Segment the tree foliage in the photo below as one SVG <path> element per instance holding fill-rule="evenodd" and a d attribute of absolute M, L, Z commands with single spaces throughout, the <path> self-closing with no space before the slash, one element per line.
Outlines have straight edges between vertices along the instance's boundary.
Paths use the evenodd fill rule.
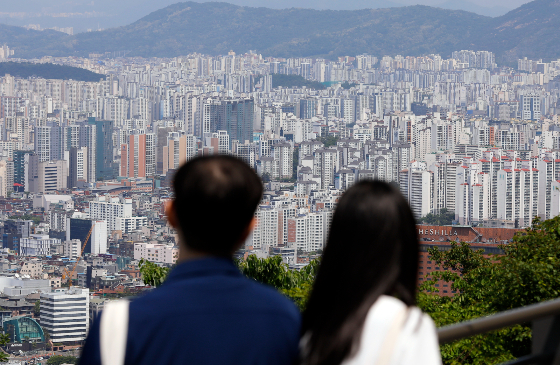
<path fill-rule="evenodd" d="M 485 258 L 481 250 L 473 251 L 468 243 L 452 243 L 450 251 L 440 251 L 436 248 L 430 249 L 431 260 L 445 270 L 432 274 L 432 279 L 422 285 L 422 291 L 419 296 L 419 304 L 422 309 L 431 315 L 438 326 L 446 325 L 496 313 L 559 297 L 560 288 L 560 216 L 546 221 L 536 218 L 531 228 L 515 235 L 512 243 L 500 246 L 505 254 L 499 257 L 491 256 Z M 511 327 L 461 340 L 442 346 L 442 356 L 445 364 L 496 364 L 530 353 L 531 330 L 528 324 L 519 324 Z M 439 279 L 449 282 L 450 288 L 458 293 L 452 297 L 441 297 L 434 294 L 440 289 L 435 286 Z"/>
<path fill-rule="evenodd" d="M 39 216 L 37 216 L 29 214 L 25 214 L 23 215 L 15 215 L 9 216 L 9 219 L 14 220 L 19 220 L 17 219 L 25 220 L 29 220 L 33 221 L 34 224 L 37 225 L 42 221 L 42 218 Z"/>
<path fill-rule="evenodd" d="M 169 268 L 159 266 L 154 263 L 144 259 L 141 259 L 138 266 L 143 279 L 144 283 L 151 286 L 156 287 L 162 284 L 166 278 L 170 270 Z"/>
<path fill-rule="evenodd" d="M 37 318 L 40 314 L 40 300 L 37 300 L 34 305 L 33 312 L 33 313 Z"/>
<path fill-rule="evenodd" d="M 417 223 L 422 223 L 430 225 L 451 225 L 455 219 L 455 215 L 453 211 L 450 211 L 446 208 L 442 208 L 439 214 L 428 213 L 426 216 L 419 219 Z"/>
<path fill-rule="evenodd" d="M 292 87 L 302 87 L 304 86 L 311 89 L 316 89 L 321 90 L 327 88 L 322 83 L 315 81 L 311 81 L 306 79 L 301 76 L 297 75 L 276 74 L 272 74 L 272 87 L 276 88 L 277 87 L 291 88 Z"/>
<path fill-rule="evenodd" d="M 319 260 L 314 260 L 300 270 L 291 270 L 282 260 L 282 256 L 276 256 L 260 259 L 254 255 L 250 255 L 245 261 L 239 261 L 238 265 L 242 273 L 248 277 L 267 285 L 274 287 L 293 300 L 296 305 L 302 310 L 304 309 L 319 265 Z"/>
<path fill-rule="evenodd" d="M 296 305 L 302 310 L 304 309 L 319 265 L 319 260 L 314 260 L 300 270 L 291 270 L 287 264 L 283 263 L 281 256 L 274 256 L 263 259 L 258 259 L 255 255 L 251 255 L 245 260 L 238 260 L 236 263 L 241 272 L 248 277 L 264 284 L 272 286 L 293 300 Z M 162 284 L 166 278 L 169 272 L 169 268 L 164 268 L 146 260 L 140 259 L 139 267 L 144 283 L 156 287 Z"/>
<path fill-rule="evenodd" d="M 325 136 L 321 136 L 317 137 L 319 141 L 323 143 L 325 147 L 327 147 L 336 146 L 338 139 L 339 141 L 339 136 L 332 135 L 329 135 Z"/>
<path fill-rule="evenodd" d="M 348 81 L 344 81 L 346 82 L 341 83 L 341 87 L 344 89 L 349 89 L 356 86 L 358 85 L 355 83 L 349 83 Z"/>
<path fill-rule="evenodd" d="M 98 82 L 102 79 L 105 79 L 105 75 L 95 73 L 85 69 L 63 65 L 59 65 L 47 63 L 12 62 L 2 62 L 0 65 L 0 75 L 9 74 L 13 76 L 18 76 L 24 78 L 35 76 L 47 79 L 62 79 L 66 80 L 70 79 L 80 81 Z"/>
<path fill-rule="evenodd" d="M 10 338 L 9 334 L 5 333 L 1 333 L 3 334 L 0 334 L 0 347 L 3 347 L 10 343 Z M 9 358 L 9 355 L 3 351 L 0 351 L 0 362 L 8 362 Z"/>

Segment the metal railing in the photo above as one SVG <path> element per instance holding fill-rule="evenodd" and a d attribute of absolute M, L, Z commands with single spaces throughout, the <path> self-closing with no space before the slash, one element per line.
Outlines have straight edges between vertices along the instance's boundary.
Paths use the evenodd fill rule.
<path fill-rule="evenodd" d="M 508 365 L 535 364 L 541 364 L 560 365 L 560 299 L 556 299 L 550 301 L 538 303 L 480 318 L 439 328 L 438 333 L 439 342 L 442 344 L 518 324 L 532 323 L 532 353 L 508 363 Z"/>

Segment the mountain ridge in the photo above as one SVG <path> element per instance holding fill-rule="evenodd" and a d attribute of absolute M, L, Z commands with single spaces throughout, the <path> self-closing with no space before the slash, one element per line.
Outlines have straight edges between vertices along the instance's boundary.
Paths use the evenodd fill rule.
<path fill-rule="evenodd" d="M 86 56 L 90 53 L 102 53 L 128 50 L 130 56 L 158 57 L 172 57 L 196 52 L 214 55 L 227 53 L 230 49 L 241 54 L 253 49 L 266 56 L 283 57 L 317 57 L 334 58 L 338 56 L 366 53 L 377 55 L 417 55 L 438 53 L 447 58 L 454 50 L 466 49 L 494 51 L 499 61 L 504 60 L 510 61 L 524 56 L 548 59 L 560 57 L 560 48 L 553 45 L 560 43 L 560 37 L 556 31 L 560 25 L 560 0 L 535 0 L 496 18 L 492 18 L 459 10 L 451 10 L 419 5 L 380 9 L 346 10 L 276 9 L 245 7 L 218 2 L 203 3 L 189 2 L 177 3 L 158 10 L 126 26 L 71 36 L 43 32 L 27 33 L 0 24 L 0 39 L 16 51 L 16 57 L 30 58 L 45 55 L 59 56 L 66 55 Z M 528 32 L 528 25 L 534 31 Z"/>

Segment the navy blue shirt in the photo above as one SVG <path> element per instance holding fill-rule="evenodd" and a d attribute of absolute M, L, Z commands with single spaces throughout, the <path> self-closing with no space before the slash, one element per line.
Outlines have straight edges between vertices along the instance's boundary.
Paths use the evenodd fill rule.
<path fill-rule="evenodd" d="M 143 365 L 166 364 L 231 364 L 242 365 L 246 364 L 287 365 L 297 358 L 300 324 L 300 314 L 292 302 L 272 288 L 258 283 L 243 276 L 231 259 L 206 258 L 183 262 L 171 271 L 166 281 L 158 288 L 130 302 L 128 335 L 125 364 Z M 90 329 L 80 360 L 81 365 L 100 365 L 99 334 L 99 317 Z"/>

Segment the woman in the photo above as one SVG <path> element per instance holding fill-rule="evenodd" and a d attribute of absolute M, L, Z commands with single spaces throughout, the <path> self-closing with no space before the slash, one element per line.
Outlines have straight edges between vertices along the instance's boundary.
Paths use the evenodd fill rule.
<path fill-rule="evenodd" d="M 414 217 L 407 203 L 399 191 L 386 183 L 378 181 L 362 181 L 349 188 L 341 198 L 335 211 L 321 265 L 303 318 L 302 329 L 302 365 L 362 365 L 441 364 L 435 327 L 431 319 L 414 306 L 417 284 L 419 249 Z"/>

